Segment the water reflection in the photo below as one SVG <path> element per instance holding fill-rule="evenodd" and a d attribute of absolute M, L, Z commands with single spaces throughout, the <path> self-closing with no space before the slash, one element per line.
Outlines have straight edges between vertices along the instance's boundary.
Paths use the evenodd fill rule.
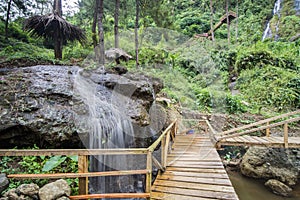
<path fill-rule="evenodd" d="M 228 174 L 231 181 L 237 193 L 240 200 L 300 200 L 300 184 L 297 185 L 293 192 L 292 197 L 283 197 L 276 195 L 271 192 L 264 186 L 264 182 L 245 177 L 240 174 L 240 173 L 236 172 L 228 171 Z"/>

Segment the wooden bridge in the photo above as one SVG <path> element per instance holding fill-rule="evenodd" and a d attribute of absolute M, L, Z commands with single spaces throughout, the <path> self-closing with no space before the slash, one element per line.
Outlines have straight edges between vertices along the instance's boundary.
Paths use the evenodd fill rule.
<path fill-rule="evenodd" d="M 220 147 L 221 145 L 236 146 L 263 146 L 277 148 L 300 148 L 300 136 L 289 136 L 288 128 L 289 124 L 294 125 L 300 121 L 300 110 L 295 111 L 267 119 L 247 125 L 219 133 L 217 133 L 213 130 L 212 138 L 217 147 Z M 274 132 L 278 132 L 278 128 L 278 127 L 282 127 L 279 131 L 283 134 L 275 134 L 278 136 L 273 136 L 271 130 L 273 128 L 277 128 Z M 300 135 L 300 129 L 299 131 L 298 135 Z"/>
<path fill-rule="evenodd" d="M 288 147 L 300 148 L 300 138 L 288 136 L 288 124 L 292 124 L 300 120 L 300 110 L 292 112 L 220 133 L 216 133 L 213 127 L 208 120 L 201 120 L 194 128 L 202 127 L 205 133 L 198 131 L 191 134 L 186 134 L 185 130 L 182 134 L 177 133 L 177 121 L 173 122 L 150 147 L 146 148 L 130 149 L 44 149 L 30 150 L 4 149 L 0 150 L 0 156 L 42 156 L 65 155 L 78 155 L 78 173 L 44 174 L 9 174 L 7 178 L 16 179 L 48 179 L 71 178 L 79 178 L 79 195 L 74 196 L 70 196 L 70 199 L 134 198 L 138 198 L 175 200 L 185 199 L 183 200 L 220 199 L 238 199 L 215 147 L 219 147 L 222 145 L 252 145 L 290 148 Z M 88 177 L 111 176 L 122 176 L 135 175 L 140 174 L 145 175 L 145 193 L 119 193 L 97 194 L 88 194 Z M 88 172 L 88 160 L 90 155 L 145 155 L 146 168 L 137 170 L 128 170 L 97 172 Z M 284 133 L 282 137 L 273 137 L 269 129 L 283 125 Z M 153 165 L 161 171 L 153 183 L 152 178 Z M 267 136 L 260 137 L 246 134 L 258 133 L 256 132 L 265 131 Z M 160 154 L 160 158 L 156 158 L 154 155 L 155 148 L 156 150 L 161 143 Z"/>
<path fill-rule="evenodd" d="M 226 14 L 221 17 L 219 22 L 214 26 L 212 30 L 210 30 L 206 33 L 200 34 L 196 34 L 195 36 L 196 38 L 201 37 L 209 37 L 213 34 L 211 33 L 214 32 L 222 26 L 222 25 L 227 23 L 227 16 Z M 231 23 L 236 17 L 237 19 L 237 14 L 234 12 L 230 11 L 229 13 L 228 11 L 228 15 L 229 23 Z"/>

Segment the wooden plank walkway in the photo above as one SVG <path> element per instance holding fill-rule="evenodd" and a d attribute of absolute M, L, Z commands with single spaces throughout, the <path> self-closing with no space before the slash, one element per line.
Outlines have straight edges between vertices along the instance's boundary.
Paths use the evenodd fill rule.
<path fill-rule="evenodd" d="M 278 137 L 272 136 L 268 137 L 264 136 L 265 137 L 251 136 L 245 135 L 243 136 L 239 136 L 231 138 L 222 139 L 218 141 L 219 146 L 220 145 L 237 146 L 261 146 L 266 147 L 281 148 L 285 148 L 284 139 L 284 137 Z M 300 137 L 288 137 L 288 148 L 299 148 L 300 146 Z"/>
<path fill-rule="evenodd" d="M 168 163 L 165 172 L 158 175 L 151 189 L 151 199 L 166 200 L 194 200 L 215 199 L 234 200 L 238 198 L 226 172 L 219 156 L 216 150 L 207 135 L 189 134 L 191 135 L 177 135 L 171 152 L 168 156 L 167 161 Z"/>

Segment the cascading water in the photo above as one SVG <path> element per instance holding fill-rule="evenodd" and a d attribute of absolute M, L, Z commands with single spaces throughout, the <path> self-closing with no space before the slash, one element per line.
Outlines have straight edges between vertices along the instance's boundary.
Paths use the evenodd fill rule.
<path fill-rule="evenodd" d="M 275 3 L 273 10 L 273 16 L 277 15 L 278 16 L 278 20 L 276 24 L 275 30 L 276 32 L 274 36 L 276 41 L 278 39 L 279 23 L 280 16 L 280 12 L 282 0 L 277 0 Z M 272 30 L 271 29 L 270 22 L 269 20 L 266 26 L 266 28 L 263 34 L 262 40 L 265 40 L 267 38 L 272 38 L 273 36 Z"/>
<path fill-rule="evenodd" d="M 103 85 L 96 84 L 89 79 L 81 75 L 81 73 L 86 73 L 82 71 L 75 76 L 74 89 L 77 94 L 79 94 L 84 104 L 88 106 L 87 111 L 89 113 L 83 113 L 78 115 L 77 123 L 88 131 L 88 135 L 84 136 L 81 136 L 82 141 L 86 148 L 93 149 L 118 148 L 125 148 L 130 141 L 134 133 L 130 119 L 126 117 L 124 112 L 117 107 L 117 104 L 112 103 L 111 98 L 112 93 Z M 100 171 L 121 170 L 125 170 L 127 167 L 127 162 L 125 156 L 91 156 L 90 161 L 90 171 Z M 109 178 L 100 177 L 96 178 L 91 178 L 89 186 L 91 193 L 98 193 L 119 192 L 121 185 L 120 187 L 116 187 L 120 181 L 116 178 Z M 123 100 L 120 97 L 117 101 Z"/>
<path fill-rule="evenodd" d="M 108 148 L 128 148 L 132 146 L 141 147 L 147 147 L 145 143 L 155 140 L 154 136 L 163 129 L 166 121 L 166 114 L 162 106 L 158 105 L 154 101 L 149 110 L 149 118 L 150 124 L 141 126 L 133 123 L 129 117 L 130 107 L 134 107 L 136 103 L 134 92 L 140 89 L 128 79 L 122 76 L 117 77 L 118 83 L 113 83 L 113 89 L 108 89 L 104 83 L 107 82 L 111 83 L 110 79 L 113 75 L 105 74 L 103 68 L 102 72 L 89 72 L 81 70 L 76 74 L 74 82 L 74 92 L 78 95 L 80 100 L 83 101 L 84 109 L 75 109 L 77 116 L 76 122 L 77 126 L 81 128 L 85 134 L 80 135 L 82 141 L 86 148 L 95 149 L 99 148 L 103 149 Z M 143 192 L 143 176 L 127 177 L 111 177 L 90 178 L 89 183 L 90 193 L 107 193 L 130 192 Z M 133 155 L 129 156 L 94 156 L 90 157 L 90 171 L 134 170 L 135 169 L 145 169 L 145 155 Z M 143 86 L 144 92 L 152 94 L 152 99 L 156 99 L 153 86 L 149 84 L 150 80 L 147 80 L 138 84 Z"/>

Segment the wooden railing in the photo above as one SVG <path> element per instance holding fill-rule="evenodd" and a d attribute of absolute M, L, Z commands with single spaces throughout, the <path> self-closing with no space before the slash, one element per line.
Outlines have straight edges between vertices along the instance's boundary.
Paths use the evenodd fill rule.
<path fill-rule="evenodd" d="M 300 121 L 300 116 L 299 118 L 300 110 L 296 110 L 296 111 L 284 114 L 267 119 L 263 120 L 250 124 L 239 127 L 226 131 L 220 133 L 216 133 L 214 130 L 215 139 L 217 143 L 225 139 L 232 138 L 252 133 L 265 130 L 266 136 L 266 137 L 270 137 L 270 128 L 278 127 L 283 125 L 284 134 L 283 135 L 283 139 L 284 147 L 288 149 L 288 124 L 291 123 L 295 122 Z M 284 119 L 287 118 L 289 119 Z M 279 122 L 274 122 L 277 121 Z"/>
<path fill-rule="evenodd" d="M 175 134 L 177 130 L 177 123 L 175 119 L 168 127 L 150 147 L 146 148 L 118 149 L 42 149 L 28 150 L 6 149 L 0 149 L 0 156 L 48 156 L 63 155 L 65 156 L 78 155 L 78 173 L 67 173 L 45 174 L 10 174 L 6 176 L 11 179 L 49 179 L 72 178 L 79 178 L 79 195 L 68 197 L 71 199 L 87 199 L 94 198 L 92 199 L 111 198 L 150 198 L 152 179 L 152 163 L 161 170 L 166 169 L 168 151 L 170 143 L 170 140 L 175 138 Z M 119 193 L 97 194 L 88 194 L 88 177 L 112 176 L 131 175 L 135 175 L 137 174 L 146 175 L 145 184 L 145 193 Z M 88 172 L 88 157 L 92 155 L 146 155 L 147 157 L 146 169 L 136 170 L 106 171 L 104 172 Z M 152 154 L 161 142 L 161 161 L 159 162 Z"/>

